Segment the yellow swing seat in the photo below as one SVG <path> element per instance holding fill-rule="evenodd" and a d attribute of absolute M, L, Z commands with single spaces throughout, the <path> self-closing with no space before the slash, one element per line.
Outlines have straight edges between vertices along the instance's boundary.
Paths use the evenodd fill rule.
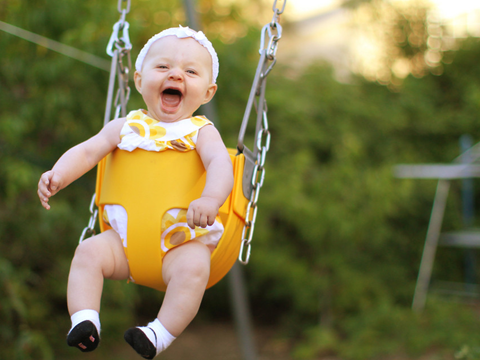
<path fill-rule="evenodd" d="M 106 204 L 117 204 L 124 207 L 128 216 L 127 237 L 128 245 L 126 249 L 131 275 L 135 283 L 163 291 L 167 289 L 162 277 L 161 220 L 166 211 L 175 208 L 187 209 L 191 201 L 200 197 L 205 184 L 206 174 L 202 161 L 196 151 L 182 152 L 170 150 L 159 153 L 137 149 L 132 152 L 116 149 L 99 163 L 97 172 L 96 195 L 96 203 L 101 215 Z M 207 288 L 212 286 L 222 279 L 234 264 L 239 254 L 248 201 L 243 194 L 242 185 L 245 158 L 243 154 L 237 154 L 237 149 L 228 149 L 232 160 L 235 180 L 233 190 L 219 212 L 225 231 L 211 258 L 211 270 Z M 100 228 L 102 232 L 111 229 L 100 215 Z"/>

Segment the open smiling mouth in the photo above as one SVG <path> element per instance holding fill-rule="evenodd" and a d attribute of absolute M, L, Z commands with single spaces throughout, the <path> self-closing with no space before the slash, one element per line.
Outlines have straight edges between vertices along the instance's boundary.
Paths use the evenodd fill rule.
<path fill-rule="evenodd" d="M 177 89 L 171 88 L 167 88 L 169 89 L 165 89 L 162 93 L 162 103 L 165 108 L 170 109 L 177 108 L 180 103 L 182 99 L 183 95 L 181 91 Z"/>

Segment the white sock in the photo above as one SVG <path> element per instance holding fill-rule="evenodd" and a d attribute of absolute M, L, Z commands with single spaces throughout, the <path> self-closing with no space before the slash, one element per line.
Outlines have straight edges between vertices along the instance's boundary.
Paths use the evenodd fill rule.
<path fill-rule="evenodd" d="M 161 323 L 157 318 L 144 327 L 137 327 L 145 334 L 152 344 L 156 347 L 157 351 L 157 355 L 166 349 L 177 337 L 172 336 L 168 331 Z"/>
<path fill-rule="evenodd" d="M 100 334 L 101 325 L 100 324 L 99 314 L 97 311 L 89 309 L 84 309 L 86 310 L 81 310 L 75 313 L 71 316 L 72 326 L 70 330 L 71 331 L 75 326 L 84 321 L 87 320 L 91 321 L 95 326 L 97 330 L 98 334 Z"/>

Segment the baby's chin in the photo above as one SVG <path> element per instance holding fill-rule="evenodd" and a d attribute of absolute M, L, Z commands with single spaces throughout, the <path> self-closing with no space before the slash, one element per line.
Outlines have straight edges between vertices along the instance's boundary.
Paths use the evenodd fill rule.
<path fill-rule="evenodd" d="M 149 111 L 149 113 L 148 111 L 149 116 L 158 121 L 162 122 L 171 123 L 179 121 L 190 118 L 194 115 L 192 114 L 187 114 L 179 112 L 168 112 L 162 111 L 158 113 L 157 112 L 153 113 Z"/>

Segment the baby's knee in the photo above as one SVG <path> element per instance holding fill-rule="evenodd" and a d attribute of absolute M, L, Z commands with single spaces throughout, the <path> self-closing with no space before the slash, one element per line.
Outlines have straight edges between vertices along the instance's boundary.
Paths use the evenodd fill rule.
<path fill-rule="evenodd" d="M 172 278 L 174 278 L 179 282 L 185 284 L 189 286 L 206 286 L 210 275 L 210 266 L 209 262 L 204 261 L 201 259 L 193 258 L 188 261 L 185 261 L 182 265 L 175 273 L 171 274 Z"/>
<path fill-rule="evenodd" d="M 163 260 L 162 275 L 167 286 L 173 279 L 175 283 L 180 283 L 186 286 L 195 285 L 206 284 L 210 275 L 210 260 L 211 254 L 209 249 L 203 244 L 196 241 L 190 241 L 182 245 L 167 252 Z"/>
<path fill-rule="evenodd" d="M 200 259 L 191 259 L 193 260 L 185 264 L 182 270 L 182 274 L 183 273 L 185 277 L 192 278 L 198 277 L 200 279 L 208 279 L 208 278 L 210 274 L 210 263 L 205 261 L 203 261 Z"/>
<path fill-rule="evenodd" d="M 94 236 L 81 242 L 77 247 L 75 251 L 74 257 L 74 261 L 87 261 L 91 263 L 94 263 L 102 258 L 105 252 L 104 246 L 98 240 L 97 242 Z"/>
<path fill-rule="evenodd" d="M 117 280 L 128 278 L 129 274 L 128 264 L 121 241 L 117 234 L 112 229 L 105 232 L 85 240 L 78 245 L 72 261 L 72 267 L 81 268 L 96 269 L 102 271 L 104 277 Z"/>

